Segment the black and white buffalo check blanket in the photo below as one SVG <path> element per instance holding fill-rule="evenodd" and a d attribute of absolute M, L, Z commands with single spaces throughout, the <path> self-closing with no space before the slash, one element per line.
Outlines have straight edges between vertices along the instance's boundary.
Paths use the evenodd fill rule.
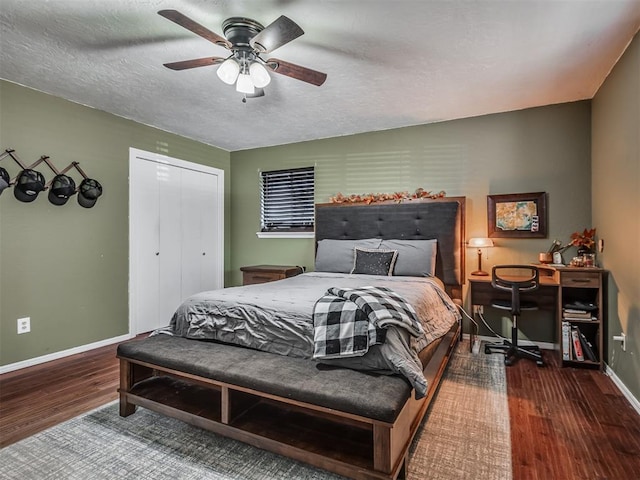
<path fill-rule="evenodd" d="M 385 338 L 385 328 L 393 325 L 405 329 L 415 337 L 422 335 L 424 331 L 413 307 L 400 296 L 387 287 L 366 286 L 354 289 L 332 287 L 316 302 L 313 313 L 314 331 L 314 358 L 341 358 L 365 355 L 369 346 L 383 343 Z"/>

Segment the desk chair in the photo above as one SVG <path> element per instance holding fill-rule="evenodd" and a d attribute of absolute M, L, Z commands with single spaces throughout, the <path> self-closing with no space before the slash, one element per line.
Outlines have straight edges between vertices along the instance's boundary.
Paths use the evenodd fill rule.
<path fill-rule="evenodd" d="M 521 301 L 520 294 L 537 290 L 539 286 L 539 272 L 536 267 L 528 265 L 497 265 L 492 268 L 492 285 L 495 289 L 512 293 L 510 299 L 491 299 L 491 306 L 498 309 L 510 311 L 512 318 L 511 341 L 505 339 L 502 343 L 493 343 L 485 345 L 485 354 L 491 354 L 494 350 L 506 353 L 504 362 L 508 367 L 519 357 L 534 360 L 538 366 L 544 365 L 539 347 L 532 345 L 518 346 L 518 337 L 517 322 L 522 310 L 538 310 L 537 304 L 533 302 Z M 526 272 L 524 277 L 522 271 Z"/>

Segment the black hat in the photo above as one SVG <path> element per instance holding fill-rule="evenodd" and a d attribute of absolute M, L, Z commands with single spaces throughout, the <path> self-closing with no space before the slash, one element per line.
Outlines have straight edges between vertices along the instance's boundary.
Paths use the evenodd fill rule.
<path fill-rule="evenodd" d="M 7 171 L 7 170 L 2 167 L 0 167 L 0 194 L 1 194 L 3 190 L 9 187 L 10 181 L 10 177 Z"/>
<path fill-rule="evenodd" d="M 94 206 L 97 200 L 102 194 L 102 187 L 98 181 L 93 179 L 85 178 L 81 183 L 78 192 L 78 202 L 81 206 L 86 208 L 90 208 Z"/>
<path fill-rule="evenodd" d="M 29 169 L 24 169 L 19 175 L 16 182 L 14 190 L 14 194 L 17 199 L 23 202 L 31 202 L 35 200 L 40 192 L 45 189 L 45 180 L 43 175 L 39 172 Z"/>
<path fill-rule="evenodd" d="M 59 174 L 54 177 L 48 195 L 49 200 L 52 204 L 60 206 L 66 204 L 69 198 L 76 193 L 76 186 L 74 180 L 68 176 L 63 174 Z"/>

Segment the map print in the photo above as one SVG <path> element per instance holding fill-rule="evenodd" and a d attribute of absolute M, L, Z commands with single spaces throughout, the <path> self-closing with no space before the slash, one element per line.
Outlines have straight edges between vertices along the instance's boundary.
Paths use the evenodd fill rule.
<path fill-rule="evenodd" d="M 496 228 L 505 231 L 522 230 L 534 232 L 538 232 L 539 221 L 537 213 L 537 204 L 533 201 L 521 201 L 517 202 L 501 202 L 496 204 Z"/>

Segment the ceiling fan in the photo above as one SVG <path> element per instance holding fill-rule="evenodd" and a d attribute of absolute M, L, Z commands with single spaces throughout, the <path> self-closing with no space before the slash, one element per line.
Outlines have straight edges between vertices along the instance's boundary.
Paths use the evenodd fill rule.
<path fill-rule="evenodd" d="M 182 70 L 204 66 L 219 65 L 217 75 L 225 83 L 236 86 L 236 90 L 246 97 L 256 97 L 264 95 L 263 88 L 270 83 L 269 71 L 318 86 L 325 82 L 327 74 L 275 58 L 262 59 L 261 55 L 269 53 L 304 34 L 303 30 L 294 22 L 286 16 L 281 16 L 266 27 L 252 19 L 241 17 L 232 17 L 225 20 L 222 25 L 224 38 L 175 10 L 160 10 L 158 14 L 211 42 L 232 51 L 228 57 L 210 57 L 167 63 L 163 65 L 173 70 Z"/>

